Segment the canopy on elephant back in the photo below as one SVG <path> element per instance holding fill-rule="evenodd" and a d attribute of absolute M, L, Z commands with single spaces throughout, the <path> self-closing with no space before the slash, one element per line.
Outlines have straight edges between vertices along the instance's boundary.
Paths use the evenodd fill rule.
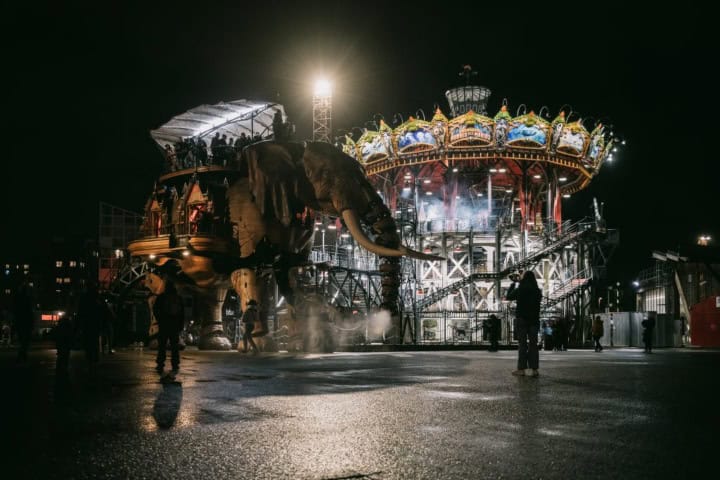
<path fill-rule="evenodd" d="M 255 101 L 242 99 L 229 102 L 223 102 L 213 105 L 201 105 L 176 116 L 160 127 L 150 132 L 151 136 L 162 149 L 167 144 L 174 144 L 190 137 L 208 139 L 217 132 L 224 134 L 231 138 L 238 138 L 243 132 L 247 136 L 252 137 L 258 133 L 264 137 L 272 133 L 272 124 L 276 112 L 280 112 L 284 123 L 287 119 L 282 104 L 260 101 Z"/>

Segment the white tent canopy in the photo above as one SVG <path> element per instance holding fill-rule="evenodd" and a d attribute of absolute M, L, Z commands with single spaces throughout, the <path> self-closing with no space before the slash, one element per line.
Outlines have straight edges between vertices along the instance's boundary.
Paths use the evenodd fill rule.
<path fill-rule="evenodd" d="M 281 104 L 258 101 L 242 100 L 229 102 L 221 102 L 215 105 L 201 105 L 174 117 L 168 122 L 157 129 L 150 131 L 151 136 L 162 149 L 167 143 L 172 145 L 190 137 L 198 137 L 204 139 L 208 146 L 212 136 L 217 132 L 224 134 L 233 139 L 238 137 L 243 133 L 251 137 L 258 133 L 265 137 L 272 134 L 272 123 L 275 113 L 280 111 L 284 123 L 287 119 Z"/>

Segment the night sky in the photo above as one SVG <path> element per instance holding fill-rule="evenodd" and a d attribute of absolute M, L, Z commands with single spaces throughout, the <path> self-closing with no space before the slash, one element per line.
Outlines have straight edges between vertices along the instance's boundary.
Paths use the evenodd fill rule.
<path fill-rule="evenodd" d="M 717 104 L 717 41 L 708 13 L 684 1 L 680 7 L 635 12 L 603 4 L 537 3 L 504 8 L 487 6 L 487 2 L 442 3 L 350 2 L 305 7 L 299 2 L 258 1 L 253 4 L 235 1 L 230 9 L 209 3 L 149 2 L 139 7 L 118 2 L 100 2 L 103 6 L 6 7 L 3 13 L 5 116 L 3 204 L 7 213 L 2 234 L 6 257 L 21 260 L 42 250 L 42 233 L 96 235 L 97 203 L 102 201 L 140 212 L 162 165 L 162 157 L 148 132 L 194 106 L 248 98 L 280 101 L 297 127 L 299 139 L 311 137 L 311 85 L 317 71 L 335 79 L 333 128 L 351 129 L 381 113 L 389 121 L 397 111 L 406 118 L 422 108 L 429 117 L 436 102 L 448 113 L 443 91 L 459 84 L 462 64 L 472 64 L 479 82 L 493 90 L 488 109 L 492 117 L 505 97 L 513 116 L 521 103 L 536 111 L 546 104 L 553 116 L 566 104 L 591 124 L 600 119 L 628 142 L 610 165 L 606 163 L 589 187 L 565 202 L 565 217 L 589 216 L 593 197 L 604 203 L 608 226 L 620 230 L 622 244 L 612 260 L 610 276 L 626 282 L 649 263 L 652 249 L 682 249 L 703 233 L 720 240 L 718 207 Z"/>

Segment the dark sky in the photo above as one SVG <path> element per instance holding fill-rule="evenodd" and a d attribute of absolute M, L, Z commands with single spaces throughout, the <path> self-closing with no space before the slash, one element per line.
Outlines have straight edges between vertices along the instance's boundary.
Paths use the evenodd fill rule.
<path fill-rule="evenodd" d="M 136 211 L 141 210 L 163 161 L 148 132 L 195 105 L 247 98 L 280 100 L 303 138 L 311 136 L 311 84 L 316 71 L 325 72 L 335 80 L 333 124 L 336 129 L 360 126 L 379 112 L 389 119 L 398 111 L 406 117 L 421 108 L 428 114 L 436 102 L 448 111 L 442 92 L 458 83 L 461 66 L 469 62 L 478 73 L 479 82 L 493 90 L 488 112 L 494 114 L 505 97 L 513 114 L 521 103 L 537 111 L 546 104 L 554 116 L 565 103 L 591 123 L 600 119 L 628 141 L 613 163 L 605 165 L 589 187 L 566 202 L 565 216 L 589 215 L 593 196 L 604 203 L 608 225 L 621 231 L 622 243 L 613 260 L 611 274 L 624 281 L 648 263 L 652 249 L 681 249 L 703 232 L 719 239 L 717 132 L 716 39 L 707 12 L 686 2 L 665 11 L 657 5 L 635 13 L 627 6 L 596 5 L 595 10 L 579 9 L 580 2 L 490 8 L 486 2 L 438 3 L 425 7 L 419 2 L 312 2 L 312 8 L 299 2 L 233 2 L 233 9 L 211 3 L 151 2 L 134 6 L 120 2 L 100 2 L 94 6 L 6 7 L 3 16 L 5 123 L 3 200 L 7 212 L 1 240 L 17 258 L 38 249 L 42 232 L 95 234 L 98 200 Z"/>

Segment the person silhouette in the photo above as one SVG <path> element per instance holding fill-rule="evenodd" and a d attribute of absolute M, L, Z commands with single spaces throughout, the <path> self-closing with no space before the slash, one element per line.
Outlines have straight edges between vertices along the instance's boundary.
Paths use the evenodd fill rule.
<path fill-rule="evenodd" d="M 595 343 L 595 352 L 600 352 L 603 350 L 603 346 L 599 343 L 604 334 L 604 322 L 598 314 L 594 319 L 592 323 L 592 333 L 593 339 Z"/>
<path fill-rule="evenodd" d="M 184 326 L 184 306 L 183 299 L 178 293 L 174 283 L 169 279 L 165 279 L 165 283 L 163 291 L 158 295 L 153 307 L 153 313 L 157 319 L 158 327 L 158 346 L 156 360 L 156 370 L 159 374 L 163 374 L 166 357 L 167 342 L 170 342 L 171 356 L 171 371 L 168 377 L 173 377 L 178 373 L 180 364 L 179 345 L 179 335 Z"/>
<path fill-rule="evenodd" d="M 511 373 L 517 376 L 539 377 L 539 355 L 537 342 L 540 323 L 539 321 L 540 305 L 542 298 L 542 293 L 538 287 L 536 278 L 533 272 L 528 270 L 523 275 L 519 282 L 515 281 L 517 277 L 511 277 L 513 281 L 506 294 L 506 300 L 516 300 L 517 304 L 516 313 L 516 319 L 518 344 L 518 356 L 517 369 Z"/>
<path fill-rule="evenodd" d="M 17 334 L 19 345 L 17 357 L 18 363 L 23 363 L 27 361 L 28 352 L 31 339 L 34 320 L 33 305 L 33 300 L 29 284 L 25 282 L 18 287 L 13 299 L 14 329 Z"/>
<path fill-rule="evenodd" d="M 501 324 L 500 319 L 496 314 L 491 314 L 488 319 L 489 327 L 490 351 L 495 352 L 499 350 L 499 344 L 500 332 Z"/>
<path fill-rule="evenodd" d="M 652 344 L 655 326 L 656 326 L 656 320 L 654 314 L 648 314 L 648 318 L 642 321 L 641 324 L 644 329 L 642 337 L 644 344 L 644 353 L 652 353 Z"/>
<path fill-rule="evenodd" d="M 248 343 L 252 349 L 254 355 L 259 353 L 258 348 L 253 339 L 252 334 L 256 322 L 258 318 L 257 304 L 256 300 L 252 299 L 247 302 L 247 307 L 242 316 L 242 323 L 244 324 L 243 339 L 243 346 L 242 353 L 248 353 Z"/>

